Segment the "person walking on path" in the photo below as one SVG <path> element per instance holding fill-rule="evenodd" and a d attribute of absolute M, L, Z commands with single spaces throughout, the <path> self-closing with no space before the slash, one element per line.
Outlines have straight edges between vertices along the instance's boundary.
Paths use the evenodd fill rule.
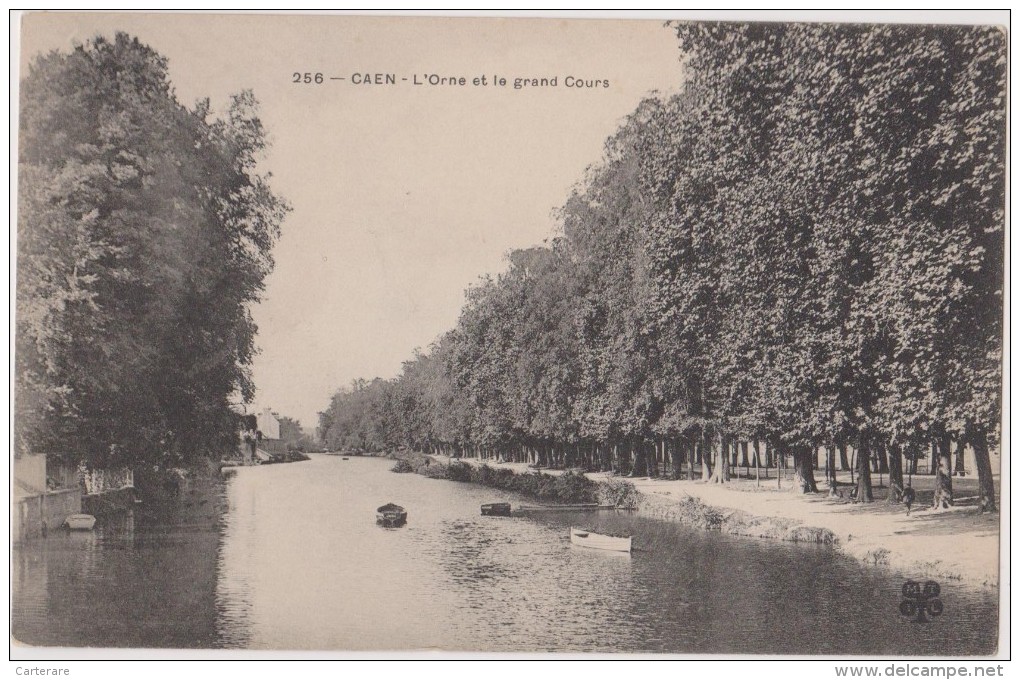
<path fill-rule="evenodd" d="M 910 513 L 912 504 L 915 498 L 915 492 L 912 487 L 909 486 L 904 489 L 902 497 L 902 503 L 906 506 L 907 511 L 906 513 L 909 517 Z"/>

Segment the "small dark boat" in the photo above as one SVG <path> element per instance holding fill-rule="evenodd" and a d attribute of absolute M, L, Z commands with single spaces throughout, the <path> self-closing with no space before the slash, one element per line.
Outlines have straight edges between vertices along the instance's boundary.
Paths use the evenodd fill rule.
<path fill-rule="evenodd" d="M 496 503 L 490 503 L 481 505 L 481 515 L 486 516 L 499 516 L 506 517 L 511 516 L 511 503 L 498 502 Z"/>
<path fill-rule="evenodd" d="M 377 509 L 377 523 L 385 527 L 399 527 L 406 523 L 407 517 L 407 512 L 402 506 L 391 503 L 382 506 Z"/>
<path fill-rule="evenodd" d="M 344 461 L 348 461 L 349 459 L 349 457 L 342 457 L 343 462 Z"/>

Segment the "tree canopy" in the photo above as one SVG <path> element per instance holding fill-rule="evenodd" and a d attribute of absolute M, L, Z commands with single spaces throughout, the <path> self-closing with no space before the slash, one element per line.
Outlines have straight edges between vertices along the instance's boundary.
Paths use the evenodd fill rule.
<path fill-rule="evenodd" d="M 252 92 L 233 95 L 228 110 L 215 117 L 207 99 L 189 109 L 178 102 L 168 76 L 166 60 L 138 40 L 120 32 L 112 39 L 97 37 L 67 53 L 53 52 L 36 57 L 20 85 L 16 395 L 16 437 L 18 450 L 51 452 L 96 466 L 142 462 L 184 463 L 237 444 L 237 422 L 230 400 L 250 400 L 255 392 L 249 369 L 254 353 L 256 329 L 248 309 L 259 298 L 273 263 L 271 251 L 289 206 L 274 194 L 257 164 L 267 142 Z"/>
<path fill-rule="evenodd" d="M 814 489 L 806 459 L 817 446 L 855 445 L 863 471 L 872 452 L 917 455 L 932 445 L 947 456 L 950 439 L 971 444 L 980 459 L 997 443 L 1001 414 L 1005 141 L 1005 37 L 996 27 L 681 23 L 673 25 L 689 76 L 677 94 L 644 101 L 607 143 L 605 157 L 578 185 L 560 210 L 561 232 L 545 246 L 512 252 L 507 271 L 470 289 L 458 324 L 394 380 L 366 383 L 358 400 L 341 393 L 323 415 L 323 431 L 334 445 L 372 423 L 360 446 L 493 451 L 511 457 L 639 468 L 647 448 L 667 441 L 717 452 L 719 481 L 725 481 L 724 451 L 730 440 L 762 442 L 797 459 L 804 491 Z M 990 473 L 983 473 L 982 504 L 995 505 Z M 870 481 L 861 473 L 860 497 L 870 499 Z M 939 479 L 950 499 L 950 481 Z"/>

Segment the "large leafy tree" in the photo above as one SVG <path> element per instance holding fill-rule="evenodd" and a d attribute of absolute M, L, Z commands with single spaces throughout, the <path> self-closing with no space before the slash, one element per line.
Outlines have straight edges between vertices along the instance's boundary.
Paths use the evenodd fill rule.
<path fill-rule="evenodd" d="M 266 141 L 252 93 L 237 94 L 223 117 L 213 118 L 206 100 L 189 109 L 178 103 L 167 74 L 167 61 L 137 40 L 119 32 L 112 40 L 99 37 L 66 53 L 53 52 L 35 59 L 21 85 L 19 169 L 16 397 L 17 440 L 20 450 L 48 451 L 94 465 L 188 461 L 236 443 L 236 421 L 229 401 L 237 395 L 250 400 L 254 391 L 248 367 L 255 351 L 255 327 L 247 308 L 258 299 L 273 264 L 271 250 L 288 206 L 273 194 L 257 163 Z"/>

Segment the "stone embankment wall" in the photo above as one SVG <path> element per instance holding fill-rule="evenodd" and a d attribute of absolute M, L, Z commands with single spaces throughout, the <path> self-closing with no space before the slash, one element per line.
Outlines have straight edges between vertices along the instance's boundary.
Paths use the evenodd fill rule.
<path fill-rule="evenodd" d="M 44 535 L 49 531 L 59 528 L 69 515 L 81 512 L 82 502 L 80 489 L 65 489 L 17 498 L 12 509 L 12 536 L 15 542 Z"/>

